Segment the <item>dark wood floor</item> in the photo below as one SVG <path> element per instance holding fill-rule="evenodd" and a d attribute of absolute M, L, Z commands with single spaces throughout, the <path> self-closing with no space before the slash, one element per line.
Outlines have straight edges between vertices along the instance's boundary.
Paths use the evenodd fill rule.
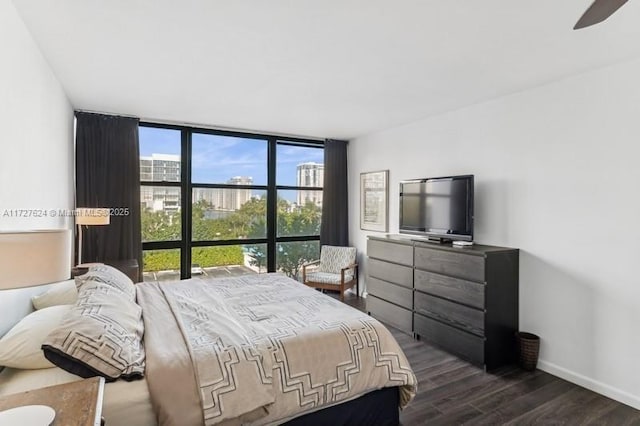
<path fill-rule="evenodd" d="M 418 379 L 418 395 L 401 414 L 402 425 L 455 425 L 459 424 L 486 425 L 640 425 L 640 411 L 627 406 L 539 370 L 527 373 L 516 366 L 510 366 L 488 373 L 435 347 L 388 326 L 407 356 Z M 345 296 L 345 302 L 361 310 L 365 311 L 365 300 L 347 292 Z"/>

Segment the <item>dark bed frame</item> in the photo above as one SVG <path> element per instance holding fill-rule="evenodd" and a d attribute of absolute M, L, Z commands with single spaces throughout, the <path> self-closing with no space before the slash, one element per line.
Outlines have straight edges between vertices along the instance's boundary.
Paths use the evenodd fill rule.
<path fill-rule="evenodd" d="M 338 426 L 357 425 L 396 426 L 400 424 L 399 419 L 399 391 L 397 387 L 383 388 L 366 394 L 356 399 L 301 416 L 284 423 L 284 425 L 291 426 L 312 426 L 316 425 L 321 426 L 327 425 Z"/>

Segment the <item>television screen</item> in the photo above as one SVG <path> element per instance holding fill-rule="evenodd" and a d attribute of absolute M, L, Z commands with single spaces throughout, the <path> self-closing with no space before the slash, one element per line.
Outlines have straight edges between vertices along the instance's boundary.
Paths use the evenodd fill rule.
<path fill-rule="evenodd" d="M 474 184 L 472 175 L 439 178 L 432 178 L 401 182 L 400 193 L 400 232 L 425 235 L 438 238 L 464 240 L 472 240 L 473 234 L 473 188 Z"/>

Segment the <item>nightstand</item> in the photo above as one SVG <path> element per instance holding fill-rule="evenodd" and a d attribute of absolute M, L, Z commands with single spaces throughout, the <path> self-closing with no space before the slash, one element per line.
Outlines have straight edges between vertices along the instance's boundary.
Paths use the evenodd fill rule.
<path fill-rule="evenodd" d="M 82 275 L 88 272 L 88 267 L 81 267 L 75 266 L 71 268 L 71 278 L 76 278 L 74 277 Z"/>
<path fill-rule="evenodd" d="M 116 268 L 122 272 L 126 275 L 135 283 L 140 281 L 138 276 L 139 272 L 139 267 L 137 259 L 125 259 L 127 260 L 109 261 L 110 260 L 104 261 L 105 264 L 110 265 Z"/>
<path fill-rule="evenodd" d="M 139 267 L 138 263 L 136 259 L 129 259 L 125 260 L 120 260 L 104 261 L 103 263 L 114 267 L 122 272 L 126 275 L 135 283 L 139 282 L 138 273 L 139 275 Z M 75 278 L 77 276 L 85 274 L 89 270 L 88 266 L 84 267 L 75 266 L 71 268 L 71 278 Z M 95 264 L 101 264 L 99 262 Z"/>
<path fill-rule="evenodd" d="M 42 388 L 6 396 L 0 398 L 0 411 L 27 405 L 45 405 L 55 409 L 56 415 L 52 425 L 77 426 L 99 426 L 101 422 L 104 387 L 104 377 L 94 377 L 88 379 Z"/>

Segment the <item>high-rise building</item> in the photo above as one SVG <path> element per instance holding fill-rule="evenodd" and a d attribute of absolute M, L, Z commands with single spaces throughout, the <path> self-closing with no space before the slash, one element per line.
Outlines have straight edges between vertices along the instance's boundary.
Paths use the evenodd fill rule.
<path fill-rule="evenodd" d="M 199 201 L 204 201 L 212 208 L 218 210 L 224 210 L 224 194 L 222 190 L 217 188 L 193 188 L 193 194 L 192 201 L 195 203 Z"/>
<path fill-rule="evenodd" d="M 176 187 L 152 187 L 153 195 L 153 203 L 151 207 L 153 211 L 176 212 L 180 210 L 181 205 L 180 200 L 181 199 L 180 188 Z"/>
<path fill-rule="evenodd" d="M 179 155 L 159 154 L 155 153 L 150 156 L 140 156 L 140 177 L 142 181 L 180 182 L 181 170 L 181 161 Z M 215 210 L 226 211 L 235 211 L 252 198 L 252 191 L 248 189 L 193 188 L 192 202 L 203 200 Z M 141 186 L 141 202 L 144 207 L 156 211 L 174 212 L 180 210 L 180 188 L 173 187 Z M 238 176 L 230 178 L 226 183 L 233 185 L 251 185 L 253 181 L 252 177 Z"/>
<path fill-rule="evenodd" d="M 234 211 L 240 209 L 242 205 L 249 201 L 252 197 L 252 189 L 214 188 L 195 188 L 193 194 L 193 202 L 197 202 L 203 200 L 209 204 L 213 210 Z M 252 177 L 237 176 L 228 180 L 225 184 L 236 185 L 251 185 L 253 181 Z"/>
<path fill-rule="evenodd" d="M 140 177 L 141 181 L 153 181 L 153 161 L 151 157 L 140 157 Z"/>
<path fill-rule="evenodd" d="M 312 162 L 299 164 L 297 167 L 296 178 L 296 186 L 307 187 L 322 187 L 324 179 L 324 164 Z M 310 191 L 298 190 L 297 199 L 297 204 L 303 207 L 306 203 L 311 202 L 319 206 L 322 206 L 322 191 Z"/>
<path fill-rule="evenodd" d="M 240 207 L 251 199 L 252 193 L 251 189 L 227 189 L 225 192 L 225 208 L 231 210 L 235 210 L 240 209 Z M 247 177 L 237 176 L 232 178 L 226 183 L 234 185 L 251 185 L 253 181 L 252 177 Z"/>
<path fill-rule="evenodd" d="M 180 182 L 180 177 L 181 163 L 179 155 L 159 154 L 155 153 L 150 156 L 140 156 L 140 181 Z M 141 204 L 146 208 L 156 211 L 174 212 L 180 210 L 180 188 L 174 187 L 161 187 L 141 186 Z"/>
<path fill-rule="evenodd" d="M 176 182 L 180 181 L 181 160 L 179 155 L 160 154 L 154 153 L 150 156 L 140 156 L 140 177 L 141 181 L 153 181 Z"/>

